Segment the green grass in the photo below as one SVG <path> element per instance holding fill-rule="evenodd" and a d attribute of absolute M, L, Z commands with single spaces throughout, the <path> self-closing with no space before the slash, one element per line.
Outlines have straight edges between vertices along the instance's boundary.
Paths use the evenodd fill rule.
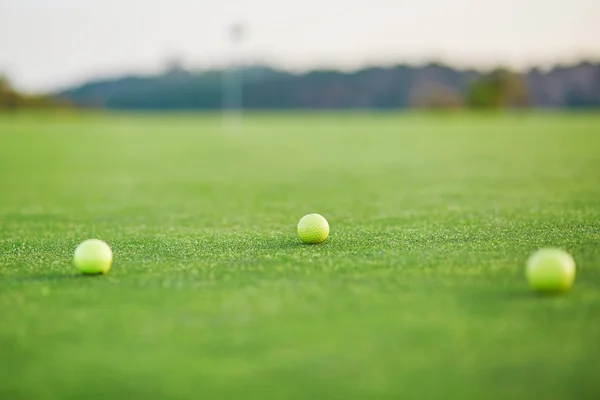
<path fill-rule="evenodd" d="M 194 398 L 199 399 L 339 399 L 363 398 L 548 399 L 600 399 L 600 114 L 465 115 L 319 114 L 255 115 L 248 117 L 243 134 L 224 134 L 217 115 L 29 115 L 0 116 L 0 399 Z M 565 296 L 538 296 L 529 291 L 523 278 L 524 261 L 533 250 L 547 245 L 571 251 L 579 267 L 574 289 Z M 72 265 L 72 251 L 80 241 L 92 237 L 104 239 L 114 248 L 115 262 L 108 276 L 80 277 Z M 325 245 L 302 246 L 295 234 L 296 221 L 311 211 L 327 216 L 332 232 Z"/>

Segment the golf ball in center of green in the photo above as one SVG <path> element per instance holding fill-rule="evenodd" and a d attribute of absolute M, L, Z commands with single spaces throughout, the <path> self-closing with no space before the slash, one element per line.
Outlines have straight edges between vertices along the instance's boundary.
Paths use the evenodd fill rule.
<path fill-rule="evenodd" d="M 326 219 L 318 214 L 314 213 L 304 216 L 299 222 L 297 228 L 298 235 L 302 242 L 309 244 L 317 244 L 321 243 L 327 239 L 329 232 L 329 225 Z"/>

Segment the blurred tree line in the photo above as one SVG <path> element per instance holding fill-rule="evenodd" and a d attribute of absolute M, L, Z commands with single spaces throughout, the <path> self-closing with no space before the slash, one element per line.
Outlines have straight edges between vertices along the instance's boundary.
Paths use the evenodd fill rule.
<path fill-rule="evenodd" d="M 478 109 L 495 109 L 537 107 L 572 108 L 600 108 L 600 63 L 584 63 L 568 66 L 559 66 L 545 70 L 534 69 L 521 73 L 502 68 L 486 72 L 456 69 L 440 63 L 434 63 L 422 66 L 399 65 L 391 67 L 371 67 L 349 73 L 330 70 L 318 70 L 300 74 L 295 74 L 263 66 L 247 66 L 239 69 L 243 77 L 243 101 L 245 109 L 376 109 L 389 110 L 406 108 L 443 109 L 469 108 Z M 16 93 L 6 79 L 0 80 L 0 109 L 59 107 L 69 106 L 137 110 L 216 110 L 222 107 L 223 70 L 188 71 L 177 64 L 159 74 L 146 76 L 127 76 L 113 79 L 95 80 L 61 92 L 46 96 L 28 96 Z"/>
<path fill-rule="evenodd" d="M 534 107 L 583 108 L 600 107 L 600 63 L 583 63 L 541 71 L 536 68 L 520 74 L 502 67 L 488 72 L 460 70 L 438 63 L 422 66 L 399 65 L 387 68 L 373 67 L 349 73 L 327 70 L 320 70 L 299 74 L 294 74 L 262 66 L 243 67 L 243 100 L 245 109 L 391 109 L 412 108 L 445 109 L 465 108 L 488 109 Z M 93 81 L 58 94 L 80 105 L 115 109 L 138 109 L 159 110 L 182 109 L 219 109 L 222 105 L 222 70 L 188 71 L 178 66 L 154 76 L 130 76 L 114 79 Z"/>
<path fill-rule="evenodd" d="M 71 107 L 71 103 L 65 99 L 61 99 L 51 95 L 29 95 L 20 93 L 14 89 L 7 78 L 1 75 L 0 76 L 0 111 L 10 111 L 22 109 L 33 109 L 64 108 Z"/>

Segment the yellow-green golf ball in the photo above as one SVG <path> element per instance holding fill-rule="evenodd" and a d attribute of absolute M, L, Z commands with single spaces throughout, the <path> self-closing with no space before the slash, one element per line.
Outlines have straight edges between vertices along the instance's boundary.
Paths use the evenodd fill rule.
<path fill-rule="evenodd" d="M 321 215 L 313 213 L 305 216 L 299 221 L 297 229 L 298 235 L 302 242 L 309 244 L 316 244 L 321 243 L 327 239 L 329 232 L 329 225 L 326 219 Z"/>
<path fill-rule="evenodd" d="M 79 271 L 85 274 L 104 274 L 108 272 L 111 267 L 113 255 L 111 249 L 107 243 L 101 240 L 95 239 L 88 239 L 77 246 L 74 255 L 74 262 Z"/>
<path fill-rule="evenodd" d="M 534 290 L 542 292 L 564 292 L 570 289 L 574 281 L 576 269 L 575 262 L 569 253 L 558 249 L 541 249 L 533 254 L 527 261 L 526 272 L 526 277 L 530 287 Z"/>

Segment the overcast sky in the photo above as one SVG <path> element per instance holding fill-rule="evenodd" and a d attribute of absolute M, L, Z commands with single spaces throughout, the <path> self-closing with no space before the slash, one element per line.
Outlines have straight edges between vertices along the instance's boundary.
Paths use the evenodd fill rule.
<path fill-rule="evenodd" d="M 18 87 L 27 90 L 51 90 L 98 76 L 107 76 L 128 72 L 152 72 L 162 69 L 168 58 L 178 58 L 190 68 L 222 64 L 232 53 L 225 33 L 234 21 L 244 21 L 248 32 L 240 54 L 242 58 L 298 70 L 319 66 L 352 69 L 365 65 L 440 60 L 458 65 L 485 68 L 495 64 L 503 64 L 519 68 L 583 59 L 600 60 L 600 0 L 244 0 L 0 0 L 0 71 L 6 73 Z"/>

